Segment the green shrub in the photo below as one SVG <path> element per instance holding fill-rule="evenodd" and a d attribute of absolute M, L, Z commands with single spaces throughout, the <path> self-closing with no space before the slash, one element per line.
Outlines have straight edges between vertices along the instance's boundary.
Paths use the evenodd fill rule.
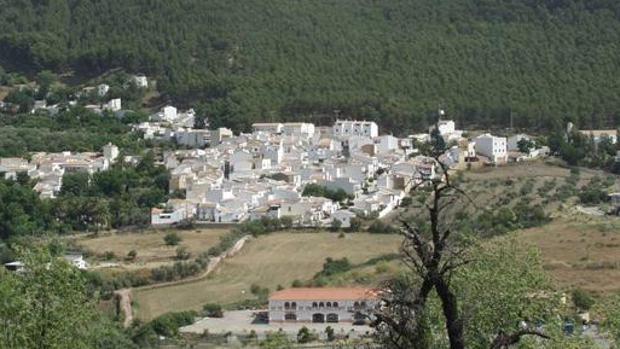
<path fill-rule="evenodd" d="M 317 279 L 324 276 L 327 277 L 331 276 L 335 274 L 343 273 L 349 271 L 352 267 L 348 259 L 345 256 L 344 258 L 335 260 L 329 257 L 328 257 L 323 265 L 323 270 L 315 275 L 315 279 Z"/>
<path fill-rule="evenodd" d="M 368 229 L 368 232 L 374 234 L 393 234 L 398 233 L 398 229 L 378 219 L 375 219 L 371 224 Z"/>
<path fill-rule="evenodd" d="M 318 340 L 318 335 L 310 331 L 307 327 L 304 326 L 298 331 L 297 336 L 297 342 L 301 344 L 308 343 Z"/>
<path fill-rule="evenodd" d="M 172 232 L 165 235 L 164 240 L 165 244 L 169 246 L 175 246 L 179 244 L 182 240 L 180 236 L 176 233 L 174 232 Z"/>
<path fill-rule="evenodd" d="M 189 259 L 191 255 L 190 252 L 188 252 L 187 248 L 183 246 L 181 246 L 176 249 L 176 259 L 181 260 L 185 260 Z"/>
<path fill-rule="evenodd" d="M 203 307 L 203 316 L 210 317 L 218 318 L 222 318 L 224 315 L 221 305 L 212 303 L 208 303 L 210 304 L 205 304 Z"/>
<path fill-rule="evenodd" d="M 127 255 L 127 259 L 132 261 L 136 259 L 137 257 L 137 251 L 135 250 L 130 250 Z"/>
<path fill-rule="evenodd" d="M 577 309 L 584 311 L 588 311 L 594 305 L 595 301 L 593 297 L 582 289 L 574 289 L 571 294 L 573 303 Z"/>

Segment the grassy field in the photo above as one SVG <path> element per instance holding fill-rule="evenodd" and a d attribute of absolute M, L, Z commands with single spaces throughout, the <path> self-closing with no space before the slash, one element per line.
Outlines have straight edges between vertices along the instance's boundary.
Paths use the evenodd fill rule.
<path fill-rule="evenodd" d="M 560 286 L 568 289 L 577 287 L 599 294 L 607 294 L 620 291 L 620 219 L 612 217 L 591 217 L 576 213 L 569 217 L 558 219 L 547 225 L 522 231 L 518 234 L 526 241 L 538 246 L 541 250 L 545 267 Z"/>
<path fill-rule="evenodd" d="M 206 303 L 230 304 L 241 300 L 254 298 L 250 292 L 250 286 L 254 284 L 274 290 L 280 285 L 288 287 L 294 279 L 305 280 L 311 279 L 321 269 L 326 257 L 338 258 L 347 257 L 352 264 L 361 264 L 375 257 L 397 252 L 401 241 L 400 235 L 374 235 L 362 233 L 347 234 L 345 238 L 338 238 L 338 234 L 324 233 L 276 233 L 253 240 L 236 256 L 228 260 L 210 277 L 196 282 L 156 289 L 135 290 L 133 296 L 136 306 L 137 318 L 148 320 L 167 312 L 194 309 L 199 309 Z"/>
<path fill-rule="evenodd" d="M 149 230 L 138 233 L 106 233 L 95 236 L 83 236 L 73 240 L 76 245 L 87 250 L 96 260 L 101 260 L 106 252 L 112 252 L 116 256 L 115 261 L 120 262 L 123 268 L 153 268 L 165 264 L 173 262 L 176 254 L 176 249 L 180 246 L 186 247 L 193 256 L 205 251 L 219 242 L 219 238 L 226 233 L 229 229 L 210 228 L 208 229 L 176 230 Z M 173 231 L 183 239 L 178 246 L 167 246 L 164 242 L 164 236 Z M 132 249 L 137 252 L 137 260 L 129 262 L 123 259 Z"/>

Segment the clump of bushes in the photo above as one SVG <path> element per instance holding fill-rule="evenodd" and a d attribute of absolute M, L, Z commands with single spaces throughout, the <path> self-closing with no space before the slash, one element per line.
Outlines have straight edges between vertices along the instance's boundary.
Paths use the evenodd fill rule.
<path fill-rule="evenodd" d="M 303 344 L 313 342 L 318 340 L 318 335 L 315 333 L 310 331 L 307 327 L 304 326 L 298 331 L 297 336 L 297 342 L 301 344 Z"/>
<path fill-rule="evenodd" d="M 134 330 L 133 341 L 141 347 L 152 347 L 158 340 L 158 336 L 169 337 L 177 337 L 179 334 L 179 328 L 193 323 L 198 314 L 194 311 L 182 311 L 184 312 L 168 313 L 163 315 L 141 326 L 137 326 Z"/>
<path fill-rule="evenodd" d="M 202 315 L 207 317 L 222 318 L 224 315 L 221 305 L 213 303 L 209 303 L 204 305 Z"/>
<path fill-rule="evenodd" d="M 327 187 L 312 183 L 305 186 L 301 196 L 324 197 L 337 202 L 342 202 L 348 199 L 353 199 L 353 197 L 345 192 L 343 189 L 332 190 L 327 188 Z"/>
<path fill-rule="evenodd" d="M 584 204 L 589 204 L 594 205 L 606 202 L 609 200 L 609 197 L 606 190 L 606 184 L 598 177 L 594 177 L 587 185 L 582 187 L 578 195 L 580 202 Z"/>
<path fill-rule="evenodd" d="M 395 234 L 399 233 L 399 230 L 393 226 L 382 221 L 378 219 L 375 219 L 368 228 L 368 232 L 374 234 Z"/>
<path fill-rule="evenodd" d="M 571 295 L 573 303 L 575 307 L 582 311 L 588 311 L 594 305 L 595 301 L 593 297 L 582 289 L 577 288 L 572 291 Z"/>
<path fill-rule="evenodd" d="M 352 268 L 352 266 L 348 259 L 345 257 L 341 259 L 333 259 L 330 257 L 328 257 L 323 265 L 322 271 L 316 274 L 315 278 L 323 277 L 327 277 L 348 271 Z"/>
<path fill-rule="evenodd" d="M 182 240 L 182 239 L 177 233 L 173 232 L 172 232 L 165 235 L 164 240 L 165 244 L 169 246 L 175 246 L 179 244 Z"/>

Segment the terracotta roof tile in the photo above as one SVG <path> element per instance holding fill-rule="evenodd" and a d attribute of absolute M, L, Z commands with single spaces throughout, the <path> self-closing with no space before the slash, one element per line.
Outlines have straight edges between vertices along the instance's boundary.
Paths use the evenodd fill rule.
<path fill-rule="evenodd" d="M 281 301 L 286 300 L 346 300 L 369 299 L 378 299 L 378 292 L 376 289 L 364 288 L 291 288 L 272 293 L 269 299 Z"/>

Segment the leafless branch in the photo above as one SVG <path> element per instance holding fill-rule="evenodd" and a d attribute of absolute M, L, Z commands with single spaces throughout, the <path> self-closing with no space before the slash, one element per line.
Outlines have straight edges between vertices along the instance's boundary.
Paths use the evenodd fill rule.
<path fill-rule="evenodd" d="M 550 337 L 541 331 L 532 329 L 523 329 L 518 331 L 511 334 L 499 333 L 495 339 L 492 343 L 490 349 L 506 349 L 510 346 L 519 343 L 522 337 L 529 335 L 536 336 L 545 339 L 550 339 Z"/>

